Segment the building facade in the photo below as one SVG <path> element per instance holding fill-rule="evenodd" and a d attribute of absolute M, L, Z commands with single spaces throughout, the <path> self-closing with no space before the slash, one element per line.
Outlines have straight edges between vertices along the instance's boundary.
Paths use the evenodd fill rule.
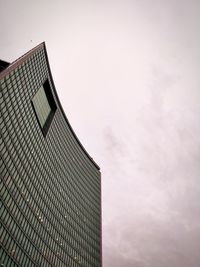
<path fill-rule="evenodd" d="M 57 95 L 50 70 L 45 44 L 42 43 L 11 64 L 7 64 L 1 61 L 0 82 L 0 173 L 1 180 L 0 189 L 1 202 L 0 215 L 1 224 L 0 235 L 1 248 L 0 254 L 1 266 L 35 266 L 78 267 L 82 266 L 89 267 L 101 267 L 101 180 L 99 167 L 86 152 L 71 127 L 65 115 Z"/>

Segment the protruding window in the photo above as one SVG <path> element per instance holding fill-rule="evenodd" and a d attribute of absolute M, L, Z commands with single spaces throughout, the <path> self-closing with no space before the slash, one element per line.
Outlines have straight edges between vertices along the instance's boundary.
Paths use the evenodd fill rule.
<path fill-rule="evenodd" d="M 50 86 L 48 80 L 45 81 L 45 82 L 39 89 L 35 95 L 32 100 L 32 102 L 37 118 L 38 121 L 44 135 L 45 137 L 49 128 L 55 112 L 56 110 L 56 105 L 53 96 L 51 92 Z"/>

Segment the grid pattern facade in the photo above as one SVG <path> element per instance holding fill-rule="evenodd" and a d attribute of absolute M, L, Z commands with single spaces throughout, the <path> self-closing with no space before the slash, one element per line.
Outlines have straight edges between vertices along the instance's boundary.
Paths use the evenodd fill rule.
<path fill-rule="evenodd" d="M 38 266 L 101 267 L 101 187 L 99 169 L 82 148 L 66 119 L 58 100 L 51 76 L 45 47 L 42 43 L 30 55 L 22 57 L 20 63 L 14 68 L 9 71 L 0 73 L 0 175 L 1 179 L 0 188 L 1 205 L 0 212 L 1 227 L 0 238 L 1 245 L 0 254 L 1 266 Z M 48 78 L 57 108 L 46 136 L 43 135 L 31 102 L 37 92 Z"/>

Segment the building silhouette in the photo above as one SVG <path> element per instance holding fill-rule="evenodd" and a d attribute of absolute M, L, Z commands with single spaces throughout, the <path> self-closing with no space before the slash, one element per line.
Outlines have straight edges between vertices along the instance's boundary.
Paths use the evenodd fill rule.
<path fill-rule="evenodd" d="M 101 267 L 101 181 L 99 167 L 86 152 L 71 127 L 65 115 L 57 95 L 50 70 L 45 44 L 43 43 L 9 65 L 6 61 L 0 61 L 0 176 L 1 180 L 0 189 L 1 200 L 0 257 L 0 266 L 27 266 L 86 267 Z"/>

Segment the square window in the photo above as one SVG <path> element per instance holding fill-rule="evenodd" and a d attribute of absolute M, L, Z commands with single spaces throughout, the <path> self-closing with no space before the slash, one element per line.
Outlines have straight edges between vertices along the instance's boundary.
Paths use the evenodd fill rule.
<path fill-rule="evenodd" d="M 34 96 L 32 100 L 32 104 L 37 118 L 37 120 L 42 130 L 44 136 L 46 136 L 56 110 L 56 104 L 54 100 L 48 80 L 45 81 L 45 82 L 39 89 Z"/>
<path fill-rule="evenodd" d="M 42 85 L 41 87 L 37 92 L 32 101 L 33 101 L 33 105 L 35 109 L 39 122 L 42 128 L 43 127 L 44 127 L 46 121 L 51 111 L 51 109 L 47 98 L 44 89 Z"/>

